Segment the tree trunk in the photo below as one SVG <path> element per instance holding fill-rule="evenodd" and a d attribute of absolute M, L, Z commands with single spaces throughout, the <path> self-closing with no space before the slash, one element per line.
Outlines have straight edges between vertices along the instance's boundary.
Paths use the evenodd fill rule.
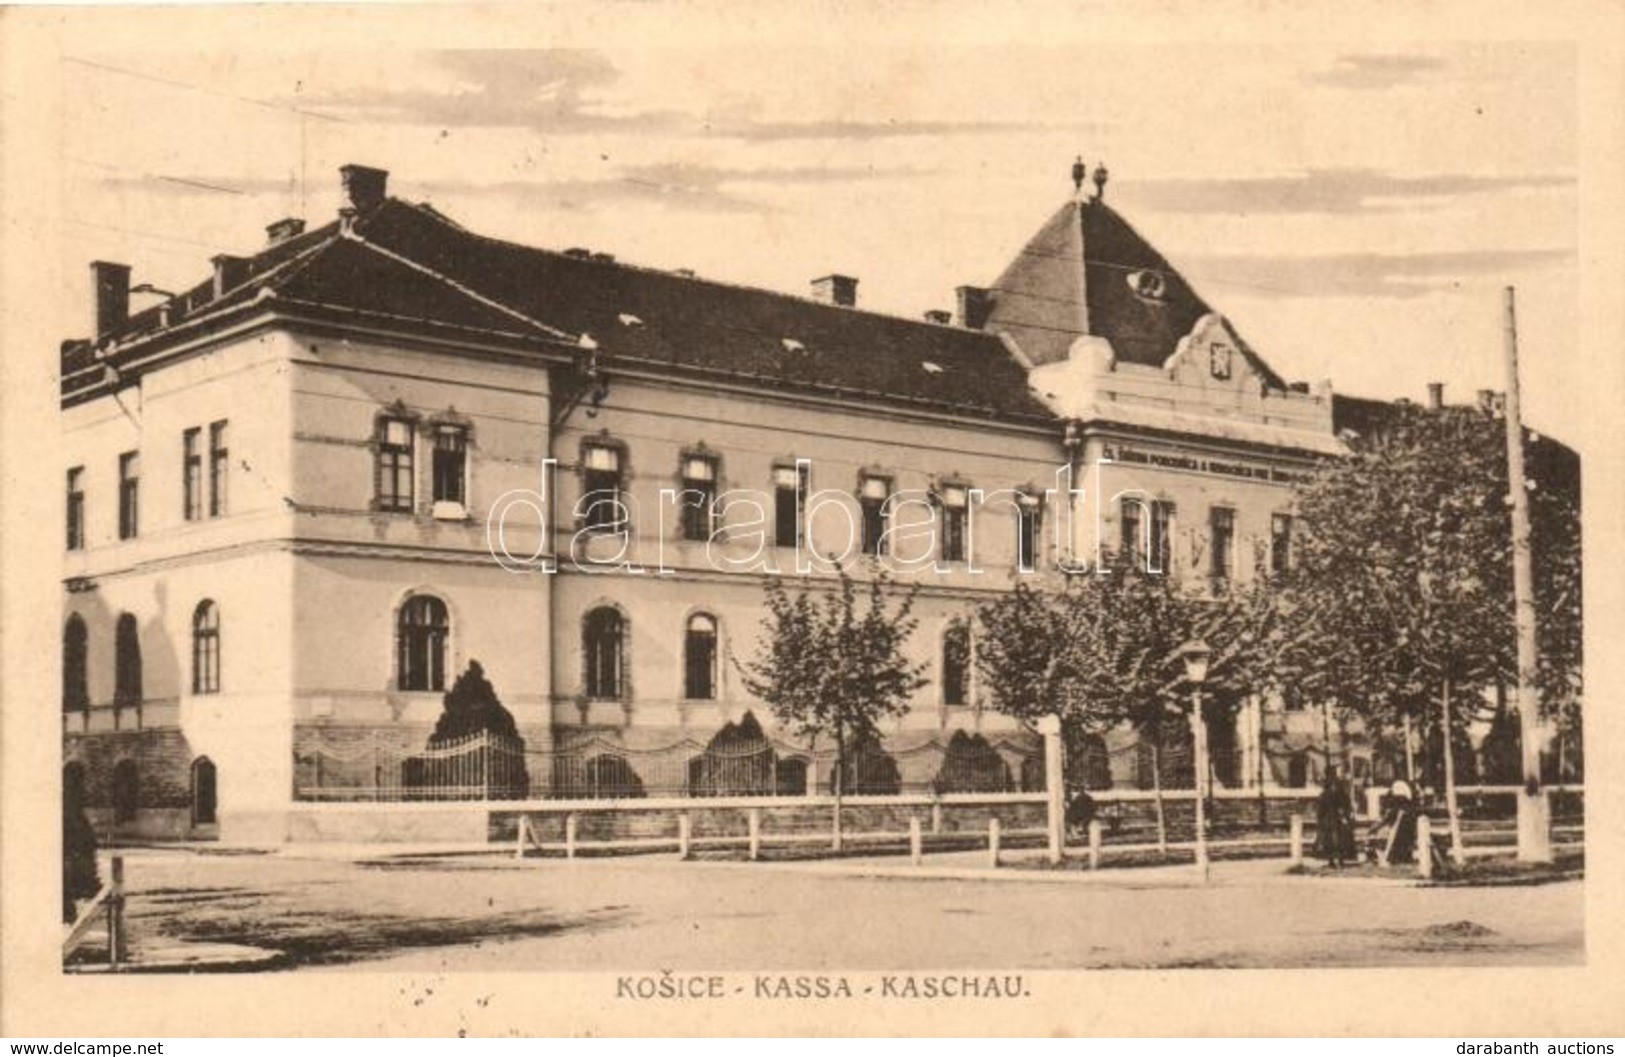
<path fill-rule="evenodd" d="M 1403 732 L 1407 781 L 1413 788 L 1414 795 L 1416 785 L 1414 752 L 1412 745 L 1412 723 L 1410 713 L 1406 712 L 1403 716 Z"/>
<path fill-rule="evenodd" d="M 1161 857 L 1167 858 L 1167 832 L 1165 812 L 1161 781 L 1161 751 L 1159 743 L 1153 742 L 1152 747 L 1154 798 L 1156 817 L 1158 850 Z"/>
<path fill-rule="evenodd" d="M 1442 757 L 1451 847 L 1451 859 L 1458 866 L 1462 865 L 1465 859 L 1456 788 L 1452 731 L 1451 685 L 1448 678 L 1442 684 L 1441 703 L 1443 728 L 1442 733 L 1443 744 Z M 1422 849 L 1419 854 L 1426 853 L 1426 849 Z"/>
<path fill-rule="evenodd" d="M 842 723 L 837 719 L 835 733 L 837 750 L 833 783 L 834 803 L 832 825 L 832 847 L 835 852 L 843 851 L 842 817 L 842 799 L 844 783 L 844 728 Z"/>

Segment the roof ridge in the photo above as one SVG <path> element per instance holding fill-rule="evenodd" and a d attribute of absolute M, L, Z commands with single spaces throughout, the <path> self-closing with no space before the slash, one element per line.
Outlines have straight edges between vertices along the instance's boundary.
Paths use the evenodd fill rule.
<path fill-rule="evenodd" d="M 466 236 L 492 244 L 569 260 L 603 265 L 634 272 L 779 298 L 795 303 L 856 314 L 923 328 L 940 329 L 946 328 L 960 332 L 994 338 L 990 332 L 958 325 L 933 323 L 923 319 L 854 305 L 838 305 L 772 288 L 734 282 L 614 259 L 577 258 L 558 250 L 488 235 L 468 228 L 426 203 L 413 203 L 392 196 L 389 201 L 420 212 Z"/>

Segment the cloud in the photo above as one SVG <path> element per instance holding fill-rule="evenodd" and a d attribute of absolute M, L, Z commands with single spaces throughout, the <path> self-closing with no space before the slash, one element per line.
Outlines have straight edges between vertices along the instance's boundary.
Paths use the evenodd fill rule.
<path fill-rule="evenodd" d="M 1202 255 L 1185 257 L 1183 263 L 1196 286 L 1232 287 L 1241 290 L 1287 297 L 1411 298 L 1450 289 L 1468 278 L 1509 274 L 1557 266 L 1576 259 L 1571 249 L 1462 251 L 1410 254 L 1351 253 L 1308 256 L 1273 255 Z"/>
<path fill-rule="evenodd" d="M 1522 188 L 1573 187 L 1574 177 L 1551 174 L 1492 176 L 1457 174 L 1406 176 L 1359 168 L 1314 169 L 1290 176 L 1209 178 L 1140 179 L 1127 194 L 1141 207 L 1173 213 L 1252 214 L 1337 214 L 1403 211 L 1433 199 L 1440 206 L 1460 197 Z"/>
<path fill-rule="evenodd" d="M 1444 60 L 1435 57 L 1411 55 L 1353 54 L 1339 56 L 1330 68 L 1311 72 L 1304 77 L 1308 82 L 1329 87 L 1352 90 L 1382 90 L 1422 80 L 1444 67 Z"/>
<path fill-rule="evenodd" d="M 453 82 L 442 88 L 379 82 L 285 97 L 278 102 L 323 110 L 355 120 L 455 128 L 527 128 L 555 135 L 634 133 L 738 139 L 747 142 L 935 136 L 1044 130 L 1097 132 L 1107 126 L 1099 121 L 1039 122 L 909 119 L 893 118 L 790 121 L 764 119 L 749 113 L 686 112 L 670 109 L 623 109 L 611 100 L 609 90 L 621 80 L 621 72 L 603 53 L 579 49 L 429 52 L 434 67 Z"/>

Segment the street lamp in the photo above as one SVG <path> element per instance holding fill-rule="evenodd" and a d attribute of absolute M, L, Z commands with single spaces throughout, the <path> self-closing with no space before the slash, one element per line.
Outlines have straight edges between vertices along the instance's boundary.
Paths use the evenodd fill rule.
<path fill-rule="evenodd" d="M 1203 785 L 1208 768 L 1207 753 L 1207 732 L 1201 706 L 1201 687 L 1207 678 L 1212 652 L 1202 640 L 1195 640 L 1181 647 L 1179 653 L 1185 665 L 1186 678 L 1192 685 L 1191 725 L 1194 748 L 1195 820 L 1196 833 L 1195 846 L 1196 865 L 1203 881 L 1207 881 L 1210 875 L 1206 828 L 1205 799 Z"/>

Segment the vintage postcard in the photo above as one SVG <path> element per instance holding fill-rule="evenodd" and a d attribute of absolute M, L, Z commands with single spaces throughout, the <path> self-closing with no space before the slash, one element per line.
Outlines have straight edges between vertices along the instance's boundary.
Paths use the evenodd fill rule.
<path fill-rule="evenodd" d="M 1621 337 L 1620 6 L 1136 5 L 203 6 L 1 11 L 6 413 L 4 1035 L 1014 1034 L 1619 1035 L 1617 759 Z"/>

